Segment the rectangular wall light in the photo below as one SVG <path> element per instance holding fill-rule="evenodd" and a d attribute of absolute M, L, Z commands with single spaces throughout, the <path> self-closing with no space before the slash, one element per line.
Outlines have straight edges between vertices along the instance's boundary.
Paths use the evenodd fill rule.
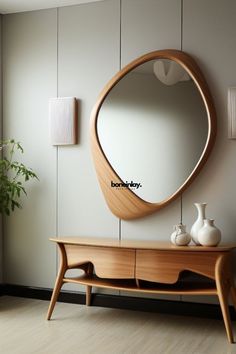
<path fill-rule="evenodd" d="M 49 102 L 50 131 L 52 145 L 72 145 L 77 143 L 77 102 L 75 97 L 60 97 L 58 98 L 51 98 Z"/>
<path fill-rule="evenodd" d="M 229 139 L 236 139 L 236 87 L 232 87 L 228 88 L 228 135 Z"/>

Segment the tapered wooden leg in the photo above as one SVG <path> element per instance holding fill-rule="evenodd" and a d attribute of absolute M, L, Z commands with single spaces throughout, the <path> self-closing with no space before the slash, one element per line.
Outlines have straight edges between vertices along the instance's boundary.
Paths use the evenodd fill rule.
<path fill-rule="evenodd" d="M 50 320 L 51 316 L 53 311 L 59 294 L 62 286 L 63 284 L 63 279 L 67 268 L 66 265 L 66 257 L 65 253 L 64 246 L 60 244 L 58 244 L 61 252 L 61 262 L 57 277 L 52 295 L 47 315 L 47 320 Z"/>
<path fill-rule="evenodd" d="M 219 288 L 217 289 L 222 313 L 226 330 L 229 342 L 232 343 L 233 343 L 233 337 L 232 328 L 229 311 L 228 304 L 228 296 L 227 292 L 224 291 L 224 289 L 219 289 Z"/>
<path fill-rule="evenodd" d="M 232 284 L 230 289 L 230 293 L 234 308 L 236 311 L 236 289 L 235 289 L 233 284 Z"/>
<path fill-rule="evenodd" d="M 89 306 L 91 305 L 91 300 L 92 290 L 92 286 L 86 286 L 86 305 Z M 93 273 L 93 264 L 91 263 L 89 263 L 86 272 L 87 275 L 92 275 Z"/>
<path fill-rule="evenodd" d="M 91 305 L 91 300 L 92 286 L 86 286 L 86 305 L 89 306 Z"/>
<path fill-rule="evenodd" d="M 227 257 L 223 255 L 222 254 L 217 261 L 216 268 L 216 275 L 215 273 L 217 291 L 221 308 L 222 313 L 226 330 L 228 339 L 230 343 L 233 343 L 234 339 L 233 340 L 233 335 L 231 322 L 228 304 L 229 293 L 231 288 L 230 275 L 228 270 L 228 266 Z"/>

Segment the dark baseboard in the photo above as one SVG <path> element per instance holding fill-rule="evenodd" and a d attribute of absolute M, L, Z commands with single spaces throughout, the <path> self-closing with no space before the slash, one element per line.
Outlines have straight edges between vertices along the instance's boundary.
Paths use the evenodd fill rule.
<path fill-rule="evenodd" d="M 174 315 L 180 315 L 198 317 L 206 318 L 223 319 L 219 305 L 211 304 L 198 303 L 178 301 L 163 300 L 126 296 L 121 295 L 93 294 L 92 297 L 92 306 L 131 310 L 138 311 L 162 313 Z M 50 300 L 52 292 L 52 289 L 31 287 L 8 284 L 0 285 L 0 295 L 4 295 L 38 299 L 43 300 Z M 85 294 L 80 292 L 61 291 L 58 300 L 60 302 L 80 304 L 85 304 Z M 236 320 L 236 314 L 233 307 L 230 305 L 230 314 L 232 320 Z"/>
<path fill-rule="evenodd" d="M 0 296 L 3 296 L 5 293 L 5 285 L 4 284 L 0 284 Z"/>
<path fill-rule="evenodd" d="M 4 287 L 4 295 L 20 297 L 37 299 L 42 300 L 48 300 L 48 302 L 51 298 L 52 293 L 52 289 L 44 288 L 32 287 L 24 286 L 9 284 L 5 284 Z M 81 292 L 61 291 L 59 295 L 58 301 L 61 302 L 74 303 L 81 304 L 85 304 L 85 294 Z"/>

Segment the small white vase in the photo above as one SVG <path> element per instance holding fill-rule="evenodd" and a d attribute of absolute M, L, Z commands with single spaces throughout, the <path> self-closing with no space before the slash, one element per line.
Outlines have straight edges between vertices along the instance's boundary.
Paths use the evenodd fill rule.
<path fill-rule="evenodd" d="M 180 224 L 178 224 L 174 226 L 174 231 L 171 235 L 171 242 L 176 245 L 179 246 L 184 246 L 189 244 L 191 240 L 191 236 L 186 232 L 186 225 Z"/>
<path fill-rule="evenodd" d="M 217 246 L 219 243 L 221 239 L 221 232 L 214 224 L 214 220 L 210 219 L 206 219 L 205 218 L 203 227 L 199 230 L 198 235 L 198 239 L 201 245 L 204 246 Z"/>
<path fill-rule="evenodd" d="M 199 241 L 198 240 L 198 234 L 199 230 L 203 227 L 205 216 L 205 209 L 207 204 L 205 203 L 194 203 L 194 204 L 196 207 L 198 212 L 198 216 L 195 222 L 192 226 L 190 233 L 191 236 L 193 241 L 196 245 L 200 245 Z"/>

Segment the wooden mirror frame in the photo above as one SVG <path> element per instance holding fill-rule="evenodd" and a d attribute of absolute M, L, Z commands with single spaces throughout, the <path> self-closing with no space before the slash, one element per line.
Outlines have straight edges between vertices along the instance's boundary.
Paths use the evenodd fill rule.
<path fill-rule="evenodd" d="M 213 147 L 216 135 L 217 124 L 216 113 L 213 100 L 207 83 L 200 69 L 194 59 L 189 55 L 181 51 L 169 49 L 165 50 L 155 51 L 142 56 L 128 64 L 121 70 L 109 81 L 100 94 L 98 99 L 92 111 L 91 118 L 91 128 L 90 132 L 92 153 L 99 182 L 106 201 L 113 214 L 122 219 L 133 219 L 142 217 L 153 213 L 164 207 L 180 196 L 191 183 L 198 174 L 206 162 Z M 151 203 L 144 200 L 139 197 L 130 189 L 119 189 L 111 188 L 111 181 L 115 180 L 118 184 L 123 182 L 109 162 L 103 150 L 99 141 L 97 129 L 97 122 L 100 109 L 107 96 L 114 86 L 128 73 L 138 66 L 150 60 L 167 59 L 172 60 L 180 64 L 187 72 L 196 84 L 205 105 L 208 119 L 208 131 L 207 140 L 201 156 L 193 171 L 176 192 L 166 199 L 158 203 Z"/>

